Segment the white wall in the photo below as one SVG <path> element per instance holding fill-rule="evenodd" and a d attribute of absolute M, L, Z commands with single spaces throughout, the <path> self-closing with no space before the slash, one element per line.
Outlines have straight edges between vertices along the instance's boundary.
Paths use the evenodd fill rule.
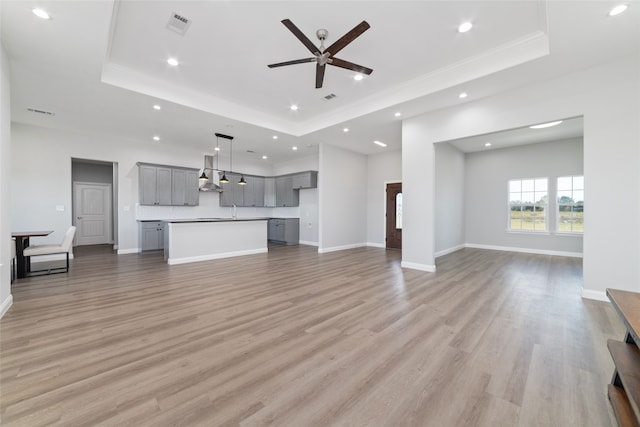
<path fill-rule="evenodd" d="M 386 183 L 401 182 L 402 178 L 402 154 L 401 150 L 396 150 L 367 156 L 367 244 L 367 246 L 386 247 L 385 236 L 386 238 L 386 225 L 385 221 L 386 209 Z"/>
<path fill-rule="evenodd" d="M 584 297 L 604 298 L 604 289 L 609 286 L 635 291 L 640 291 L 640 222 L 635 220 L 640 217 L 640 59 L 634 57 L 564 76 L 560 78 L 532 85 L 475 102 L 468 102 L 458 107 L 430 113 L 403 121 L 403 181 L 405 193 L 405 233 L 417 237 L 403 247 L 403 260 L 421 260 L 433 262 L 434 233 L 431 219 L 435 198 L 432 191 L 419 191 L 422 184 L 429 188 L 434 176 L 433 161 L 433 143 L 530 125 L 562 118 L 584 116 L 584 174 L 586 187 L 585 204 L 588 208 L 585 223 L 586 233 L 583 240 L 583 253 Z M 621 199 L 625 201 L 624 225 L 612 211 L 612 207 L 620 206 Z M 427 219 L 423 223 L 416 221 L 421 217 Z"/>
<path fill-rule="evenodd" d="M 524 249 L 560 255 L 581 256 L 583 249 L 583 236 L 558 235 L 552 229 L 550 234 L 530 234 L 507 232 L 508 216 L 507 182 L 511 179 L 548 177 L 549 181 L 550 199 L 554 197 L 555 181 L 558 176 L 583 175 L 583 143 L 582 138 L 549 142 L 496 150 L 490 150 L 467 154 L 466 159 L 466 243 L 475 246 L 503 247 Z M 555 212 L 549 212 L 549 222 L 555 224 Z M 589 206 L 585 210 L 589 216 Z"/>
<path fill-rule="evenodd" d="M 465 212 L 465 155 L 455 147 L 445 143 L 434 145 L 435 154 L 435 257 L 440 256 L 462 248 L 465 242 L 465 226 L 464 222 Z"/>
<path fill-rule="evenodd" d="M 428 271 L 435 271 L 435 152 L 430 122 L 421 116 L 417 118 L 403 120 L 402 127 L 402 171 L 403 193 L 403 220 L 402 267 Z"/>
<path fill-rule="evenodd" d="M 12 303 L 10 276 L 10 245 L 12 224 L 10 218 L 10 207 L 11 203 L 10 188 L 11 164 L 10 97 L 10 76 L 9 61 L 3 45 L 0 43 L 0 318 L 4 315 Z"/>
<path fill-rule="evenodd" d="M 320 147 L 319 166 L 319 225 L 319 252 L 326 252 L 362 246 L 366 245 L 367 201 L 366 183 L 367 173 L 367 161 L 366 156 L 323 143 Z"/>

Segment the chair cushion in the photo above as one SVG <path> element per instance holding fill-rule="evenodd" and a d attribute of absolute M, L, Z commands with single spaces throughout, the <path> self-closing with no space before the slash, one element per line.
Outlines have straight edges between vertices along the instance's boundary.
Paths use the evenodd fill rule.
<path fill-rule="evenodd" d="M 44 255 L 49 254 L 65 253 L 69 251 L 59 245 L 33 245 L 25 248 L 23 252 L 24 256 Z"/>

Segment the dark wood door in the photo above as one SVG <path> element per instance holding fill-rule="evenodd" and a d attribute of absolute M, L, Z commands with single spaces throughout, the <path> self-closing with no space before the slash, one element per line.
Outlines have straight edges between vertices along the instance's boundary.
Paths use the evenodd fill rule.
<path fill-rule="evenodd" d="M 402 247 L 402 183 L 393 183 L 391 184 L 387 184 L 386 193 L 386 248 L 401 249 Z"/>

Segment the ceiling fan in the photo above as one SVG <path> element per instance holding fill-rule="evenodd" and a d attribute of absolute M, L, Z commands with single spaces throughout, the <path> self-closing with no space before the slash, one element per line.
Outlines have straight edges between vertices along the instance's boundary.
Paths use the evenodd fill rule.
<path fill-rule="evenodd" d="M 316 62 L 316 88 L 322 88 L 326 64 L 331 65 L 369 75 L 374 71 L 372 69 L 337 58 L 334 55 L 336 54 L 359 36 L 371 26 L 365 21 L 363 21 L 328 47 L 324 49 L 324 42 L 328 35 L 327 29 L 320 29 L 316 31 L 316 35 L 320 42 L 320 48 L 316 47 L 288 18 L 281 21 L 304 45 L 315 57 L 282 62 L 268 65 L 269 68 L 272 68 L 303 63 Z"/>

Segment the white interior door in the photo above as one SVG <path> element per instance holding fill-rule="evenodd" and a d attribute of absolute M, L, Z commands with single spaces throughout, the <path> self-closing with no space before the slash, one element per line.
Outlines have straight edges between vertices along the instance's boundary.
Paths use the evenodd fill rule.
<path fill-rule="evenodd" d="M 74 189 L 74 217 L 76 228 L 76 245 L 88 245 L 112 243 L 111 234 L 111 185 L 107 184 L 79 183 L 73 183 Z"/>

